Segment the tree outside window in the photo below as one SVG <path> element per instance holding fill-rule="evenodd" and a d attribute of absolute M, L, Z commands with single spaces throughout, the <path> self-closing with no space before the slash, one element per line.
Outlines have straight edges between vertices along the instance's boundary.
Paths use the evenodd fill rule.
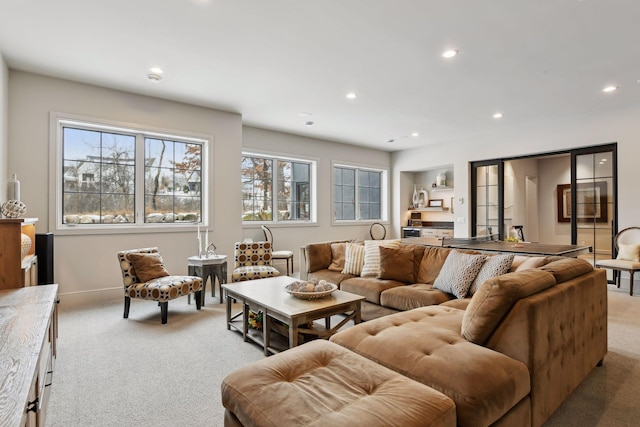
<path fill-rule="evenodd" d="M 244 222 L 257 221 L 309 221 L 311 217 L 311 174 L 312 162 L 295 161 L 264 156 L 244 155 L 242 159 L 242 218 Z"/>
<path fill-rule="evenodd" d="M 201 202 L 201 145 L 163 139 L 145 138 L 145 222 L 160 222 L 197 221 L 200 212 Z"/>
<path fill-rule="evenodd" d="M 92 129 L 91 124 L 86 127 L 62 125 L 62 133 L 62 224 L 117 224 L 136 223 L 138 204 L 144 207 L 141 213 L 145 223 L 158 223 L 199 222 L 202 210 L 201 178 L 202 174 L 202 144 L 171 139 L 156 138 L 141 133 Z M 143 188 L 136 188 L 136 177 L 138 173 L 143 174 Z"/>

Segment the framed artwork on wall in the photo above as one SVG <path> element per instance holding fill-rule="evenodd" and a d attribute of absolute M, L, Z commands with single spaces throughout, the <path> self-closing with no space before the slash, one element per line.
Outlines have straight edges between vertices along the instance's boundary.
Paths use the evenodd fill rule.
<path fill-rule="evenodd" d="M 431 207 L 443 207 L 443 199 L 430 199 L 429 202 L 428 206 Z"/>
<path fill-rule="evenodd" d="M 594 182 L 592 183 L 580 183 L 576 189 L 577 219 L 578 222 L 590 222 L 595 220 L 595 222 L 608 222 L 607 189 L 607 182 Z M 570 222 L 571 214 L 571 188 L 570 184 L 561 184 L 557 186 L 557 222 Z"/>

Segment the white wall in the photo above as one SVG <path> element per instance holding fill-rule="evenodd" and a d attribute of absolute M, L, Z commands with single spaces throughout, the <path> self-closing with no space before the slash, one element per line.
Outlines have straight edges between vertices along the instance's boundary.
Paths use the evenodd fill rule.
<path fill-rule="evenodd" d="M 0 56 L 0 204 L 6 201 L 6 192 L 8 177 L 8 120 L 8 90 L 9 70 L 1 53 Z"/>
<path fill-rule="evenodd" d="M 393 197 L 392 211 L 400 213 L 400 207 L 404 201 L 400 199 L 401 189 L 399 183 L 402 172 L 426 169 L 449 163 L 454 165 L 455 198 L 464 197 L 464 204 L 456 207 L 455 236 L 466 237 L 470 235 L 469 187 L 470 183 L 469 161 L 516 156 L 535 153 L 547 153 L 569 148 L 597 145 L 618 142 L 619 229 L 638 224 L 637 216 L 640 211 L 640 200 L 637 196 L 637 183 L 640 177 L 640 169 L 637 165 L 637 160 L 640 156 L 640 119 L 640 105 L 634 108 L 621 111 L 611 111 L 591 115 L 572 120 L 560 119 L 552 123 L 532 123 L 517 127 L 507 127 L 508 119 L 496 125 L 495 132 L 461 140 L 396 152 L 392 156 L 393 179 L 394 185 L 392 192 Z M 396 216 L 394 227 L 400 227 L 400 219 Z M 404 193 L 408 195 L 408 189 L 403 189 Z M 545 171 L 539 170 L 541 176 Z M 555 215 L 555 210 L 549 214 Z"/>
<path fill-rule="evenodd" d="M 40 233 L 49 231 L 49 114 L 53 111 L 159 128 L 210 135 L 213 140 L 209 161 L 213 168 L 209 209 L 212 234 L 209 239 L 215 241 L 221 253 L 232 253 L 233 244 L 242 233 L 240 194 L 236 187 L 228 183 L 240 183 L 240 163 L 242 139 L 242 127 L 240 115 L 93 86 L 13 70 L 9 71 L 9 162 L 11 169 L 19 174 L 22 198 L 28 209 L 27 216 L 40 218 L 35 230 Z M 54 280 L 59 283 L 61 295 L 96 291 L 98 299 L 110 294 L 121 297 L 122 280 L 116 257 L 117 250 L 151 246 L 159 246 L 169 271 L 175 274 L 187 274 L 186 258 L 195 254 L 195 232 L 158 233 L 72 236 L 68 235 L 55 235 Z"/>
<path fill-rule="evenodd" d="M 532 157 L 525 159 L 519 159 L 505 162 L 504 168 L 505 182 L 505 193 L 504 197 L 505 213 L 505 233 L 509 230 L 512 225 L 522 225 L 526 241 L 539 241 L 538 226 L 539 228 L 539 214 L 538 209 L 528 214 L 526 208 L 526 185 L 527 177 L 536 180 L 538 176 L 538 161 Z M 511 186 L 512 193 L 508 194 L 509 186 Z M 535 199 L 539 200 L 538 196 Z"/>
<path fill-rule="evenodd" d="M 318 224 L 307 226 L 276 226 L 272 227 L 277 248 L 294 250 L 295 270 L 298 271 L 299 247 L 311 242 L 345 238 L 368 238 L 369 225 L 331 226 L 331 161 L 337 161 L 390 169 L 390 153 L 382 151 L 243 126 L 240 115 L 23 72 L 12 70 L 8 73 L 8 115 L 10 148 L 8 162 L 20 176 L 22 199 L 28 207 L 27 216 L 39 218 L 37 233 L 55 231 L 50 229 L 49 182 L 49 112 L 59 112 L 105 120 L 186 132 L 210 135 L 214 141 L 209 160 L 213 167 L 209 220 L 211 225 L 210 241 L 216 242 L 217 252 L 229 255 L 228 264 L 232 266 L 233 243 L 244 238 L 263 239 L 260 227 L 241 225 L 240 163 L 243 146 L 248 150 L 318 159 Z M 182 232 L 71 236 L 56 234 L 54 276 L 60 287 L 60 293 L 69 300 L 121 298 L 122 281 L 115 254 L 117 250 L 158 245 L 170 273 L 187 274 L 186 258 L 195 254 L 195 232 Z M 284 273 L 284 264 L 276 266 Z"/>
<path fill-rule="evenodd" d="M 255 151 L 285 156 L 307 158 L 317 160 L 317 188 L 318 220 L 316 225 L 300 225 L 296 226 L 280 225 L 269 226 L 274 235 L 274 249 L 293 250 L 296 269 L 298 265 L 298 249 L 306 243 L 348 238 L 369 238 L 369 224 L 361 225 L 332 225 L 332 161 L 344 162 L 357 165 L 390 169 L 390 153 L 351 145 L 325 141 L 306 137 L 244 126 L 243 131 L 243 148 L 248 151 Z M 246 225 L 244 229 L 243 237 L 249 237 L 255 240 L 265 238 L 259 226 Z M 393 232 L 399 233 L 399 229 L 392 231 L 387 223 L 387 236 L 390 237 Z"/>
<path fill-rule="evenodd" d="M 571 227 L 569 222 L 557 222 L 557 185 L 562 184 L 569 184 L 571 181 L 571 163 L 570 156 L 562 156 L 560 157 L 545 158 L 538 161 L 538 167 L 540 172 L 539 179 L 539 192 L 538 196 L 539 204 L 539 238 L 541 242 L 548 243 L 571 244 Z"/>

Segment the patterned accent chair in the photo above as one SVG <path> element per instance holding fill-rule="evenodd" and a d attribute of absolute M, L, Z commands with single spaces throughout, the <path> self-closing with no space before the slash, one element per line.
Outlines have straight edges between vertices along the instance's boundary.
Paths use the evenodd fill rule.
<path fill-rule="evenodd" d="M 201 310 L 201 301 L 202 279 L 194 276 L 173 276 L 168 274 L 162 265 L 159 266 L 164 270 L 164 275 L 144 281 L 139 278 L 135 270 L 134 264 L 129 258 L 129 254 L 158 254 L 158 258 L 161 264 L 162 260 L 157 247 L 145 248 L 121 251 L 117 253 L 119 264 L 122 271 L 124 290 L 124 318 L 128 318 L 130 306 L 131 298 L 136 298 L 157 301 L 161 309 L 161 318 L 162 324 L 167 324 L 168 301 L 186 295 L 195 294 L 196 306 L 197 310 Z"/>
<path fill-rule="evenodd" d="M 279 276 L 279 272 L 276 268 L 272 266 L 272 246 L 270 242 L 266 241 L 252 242 L 248 243 L 236 242 L 234 252 L 234 269 L 232 273 L 232 282 L 237 282 Z"/>

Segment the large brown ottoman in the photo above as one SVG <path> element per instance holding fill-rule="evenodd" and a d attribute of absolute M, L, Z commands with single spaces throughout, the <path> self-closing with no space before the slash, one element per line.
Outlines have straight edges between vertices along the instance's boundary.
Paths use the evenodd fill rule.
<path fill-rule="evenodd" d="M 418 426 L 456 426 L 455 405 L 451 399 L 436 390 L 410 379 L 335 344 L 324 340 L 315 340 L 244 367 L 228 375 L 222 382 L 222 399 L 225 409 L 225 426 L 333 426 L 365 426 L 370 427 L 396 425 L 405 427 Z"/>

